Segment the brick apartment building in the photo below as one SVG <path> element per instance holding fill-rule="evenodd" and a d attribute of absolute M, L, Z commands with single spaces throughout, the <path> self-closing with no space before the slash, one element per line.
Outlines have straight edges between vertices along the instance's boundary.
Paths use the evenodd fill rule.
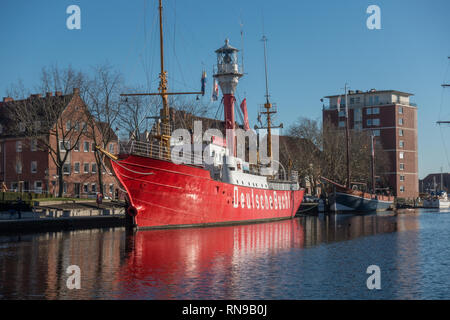
<path fill-rule="evenodd" d="M 370 130 L 376 136 L 378 141 L 389 156 L 391 167 L 388 172 L 379 173 L 387 176 L 389 184 L 396 196 L 403 198 L 415 198 L 419 196 L 418 183 L 418 160 L 417 125 L 417 106 L 409 101 L 412 94 L 393 90 L 385 90 L 379 91 L 372 89 L 366 92 L 358 90 L 354 91 L 348 91 L 349 125 L 350 130 Z M 332 124 L 341 128 L 345 128 L 345 94 L 324 97 L 329 99 L 329 106 L 323 108 L 323 123 L 331 122 Z M 340 112 L 336 109 L 339 96 L 341 101 Z"/>
<path fill-rule="evenodd" d="M 64 95 L 60 92 L 47 93 L 45 97 L 38 95 L 33 95 L 24 100 L 14 100 L 8 97 L 3 99 L 0 103 L 0 181 L 4 181 L 9 191 L 15 191 L 24 192 L 28 191 L 40 193 L 44 192 L 53 195 L 57 195 L 59 186 L 56 165 L 48 148 L 56 149 L 56 137 L 50 134 L 50 130 L 55 129 L 56 121 L 65 121 L 62 130 L 73 130 L 80 133 L 76 135 L 78 142 L 72 141 L 60 141 L 60 152 L 66 152 L 63 143 L 74 144 L 63 167 L 64 183 L 63 188 L 65 196 L 85 198 L 94 196 L 99 191 L 97 171 L 102 169 L 103 175 L 104 196 L 112 197 L 116 194 L 118 186 L 116 179 L 107 173 L 104 168 L 98 168 L 94 155 L 95 145 L 91 135 L 87 134 L 88 110 L 77 89 L 74 89 L 72 94 Z M 42 136 L 50 141 L 47 145 L 40 142 L 40 140 L 25 134 L 26 128 L 20 123 L 15 123 L 9 116 L 8 110 L 20 106 L 32 107 L 46 103 L 50 103 L 56 106 L 61 105 L 60 112 L 57 120 L 52 123 L 47 130 L 44 124 L 45 119 L 35 119 L 36 126 L 42 126 Z M 112 153 L 118 153 L 118 143 L 116 135 L 114 140 L 106 148 Z M 103 122 L 96 125 L 105 125 Z"/>

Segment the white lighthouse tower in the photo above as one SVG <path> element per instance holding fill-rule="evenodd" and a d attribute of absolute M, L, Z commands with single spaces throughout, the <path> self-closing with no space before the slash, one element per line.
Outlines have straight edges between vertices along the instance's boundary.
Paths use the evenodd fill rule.
<path fill-rule="evenodd" d="M 237 53 L 239 50 L 231 46 L 226 38 L 224 46 L 223 46 L 215 51 L 217 55 L 217 73 L 213 75 L 218 81 L 223 95 L 225 127 L 227 136 L 227 146 L 230 150 L 230 154 L 236 155 L 235 140 L 235 136 L 234 132 L 235 126 L 234 108 L 235 98 L 234 93 L 240 78 L 243 76 L 239 69 Z"/>

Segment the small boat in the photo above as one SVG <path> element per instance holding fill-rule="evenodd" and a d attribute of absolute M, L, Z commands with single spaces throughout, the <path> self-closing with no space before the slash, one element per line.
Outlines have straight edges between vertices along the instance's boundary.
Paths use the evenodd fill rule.
<path fill-rule="evenodd" d="M 383 211 L 387 210 L 393 206 L 394 196 L 387 196 L 370 193 L 348 188 L 331 180 L 321 177 L 325 181 L 333 185 L 334 191 L 329 198 L 330 210 L 335 212 L 346 211 L 371 212 L 372 211 Z"/>
<path fill-rule="evenodd" d="M 371 153 L 372 193 L 364 192 L 352 187 L 350 177 L 350 148 L 348 116 L 347 95 L 347 84 L 345 87 L 345 93 L 346 141 L 346 147 L 347 159 L 346 163 L 347 169 L 347 185 L 343 185 L 324 177 L 320 177 L 323 181 L 332 185 L 333 187 L 333 191 L 329 198 L 330 210 L 335 212 L 346 211 L 370 212 L 377 211 L 384 211 L 393 207 L 394 200 L 394 196 L 387 196 L 376 194 L 374 151 L 374 135 L 371 136 Z M 353 187 L 357 187 L 355 183 Z"/>
<path fill-rule="evenodd" d="M 423 205 L 423 207 L 430 208 L 450 208 L 450 201 L 446 192 L 444 191 L 440 191 L 442 192 L 439 192 L 435 195 L 433 195 L 429 198 L 424 200 Z"/>

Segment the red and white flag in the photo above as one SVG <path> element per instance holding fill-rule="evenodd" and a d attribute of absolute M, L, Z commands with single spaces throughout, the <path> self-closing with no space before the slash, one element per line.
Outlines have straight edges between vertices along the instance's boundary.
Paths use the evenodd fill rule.
<path fill-rule="evenodd" d="M 246 131 L 250 130 L 248 118 L 248 115 L 246 102 L 246 98 L 244 98 L 244 99 L 241 103 L 240 107 L 242 111 L 244 118 L 244 128 Z"/>
<path fill-rule="evenodd" d="M 339 113 L 340 111 L 341 97 L 340 95 L 337 100 L 337 109 Z"/>

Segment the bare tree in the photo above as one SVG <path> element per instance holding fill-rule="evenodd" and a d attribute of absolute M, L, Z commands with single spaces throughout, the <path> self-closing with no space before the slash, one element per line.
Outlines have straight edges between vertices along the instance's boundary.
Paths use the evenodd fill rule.
<path fill-rule="evenodd" d="M 305 177 L 309 180 L 313 188 L 316 188 L 319 181 L 319 176 L 324 176 L 344 185 L 347 179 L 346 168 L 346 146 L 345 131 L 335 126 L 327 118 L 321 126 L 318 121 L 305 118 L 301 118 L 289 128 L 287 142 L 284 147 L 286 153 L 292 160 L 293 168 L 299 171 L 300 176 Z M 370 131 L 366 131 L 350 130 L 350 154 L 351 182 L 370 182 L 372 178 L 371 175 L 371 148 Z M 387 172 L 390 165 L 389 159 L 380 142 L 375 144 L 375 173 L 380 176 L 378 187 L 386 187 L 388 183 L 386 177 L 381 174 Z M 284 148 L 282 142 L 280 147 Z M 292 142 L 292 138 L 297 139 Z"/>
<path fill-rule="evenodd" d="M 70 152 L 78 145 L 81 137 L 84 133 L 82 128 L 77 125 L 87 120 L 83 111 L 86 107 L 79 96 L 79 87 L 83 85 L 86 77 L 80 72 L 74 70 L 70 67 L 61 70 L 56 65 L 42 70 L 39 88 L 46 95 L 44 99 L 40 94 L 25 97 L 26 92 L 20 82 L 12 86 L 8 93 L 16 99 L 6 105 L 8 116 L 11 121 L 9 131 L 24 138 L 37 149 L 44 150 L 48 152 L 57 169 L 57 176 L 59 184 L 58 194 L 59 198 L 63 195 L 64 179 L 64 165 L 70 156 Z M 56 92 L 55 96 L 50 92 Z"/>
<path fill-rule="evenodd" d="M 318 121 L 306 118 L 299 118 L 288 130 L 288 136 L 281 139 L 280 144 L 281 152 L 280 152 L 282 160 L 287 154 L 290 159 L 284 159 L 285 164 L 291 160 L 292 168 L 299 172 L 299 176 L 306 179 L 310 182 L 312 189 L 315 191 L 319 182 L 320 176 L 322 173 L 323 162 L 321 158 L 323 145 L 323 138 L 321 128 Z"/>
<path fill-rule="evenodd" d="M 85 83 L 84 92 L 85 100 L 90 109 L 87 114 L 88 120 L 88 129 L 86 133 L 94 142 L 95 146 L 100 146 L 107 150 L 110 143 L 117 140 L 117 136 L 114 129 L 118 126 L 118 122 L 121 110 L 120 105 L 120 93 L 123 87 L 123 77 L 121 73 L 115 70 L 108 64 L 104 64 L 93 67 L 93 75 L 91 79 Z M 97 166 L 97 177 L 100 193 L 104 194 L 103 181 L 103 166 L 105 154 L 96 149 L 94 153 Z"/>

